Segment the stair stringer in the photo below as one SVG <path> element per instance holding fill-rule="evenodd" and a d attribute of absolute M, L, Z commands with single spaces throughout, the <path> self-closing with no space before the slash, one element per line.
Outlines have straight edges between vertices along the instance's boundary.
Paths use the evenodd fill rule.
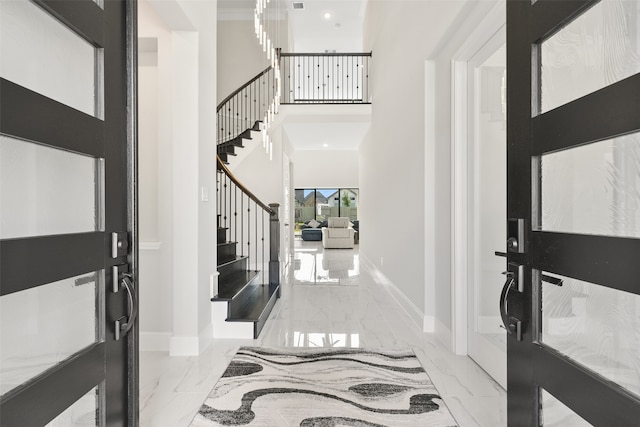
<path fill-rule="evenodd" d="M 262 155 L 267 155 L 264 153 L 263 140 L 263 133 L 259 131 L 250 130 L 251 139 L 243 138 L 243 147 L 235 150 L 236 156 L 229 156 L 229 164 L 226 166 L 232 171 L 247 158 L 253 155 L 256 149 L 263 150 Z"/>

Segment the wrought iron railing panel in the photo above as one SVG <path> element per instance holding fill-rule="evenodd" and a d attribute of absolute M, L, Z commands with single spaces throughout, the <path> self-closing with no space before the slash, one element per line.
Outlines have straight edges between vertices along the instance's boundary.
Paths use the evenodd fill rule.
<path fill-rule="evenodd" d="M 247 265 L 249 270 L 259 272 L 261 276 L 261 283 L 275 285 L 272 281 L 277 278 L 279 284 L 279 255 L 279 233 L 275 233 L 273 229 L 273 223 L 279 224 L 278 212 L 277 205 L 267 205 L 260 200 L 233 176 L 233 175 L 218 157 L 217 190 L 218 226 L 226 229 L 227 242 L 236 242 L 236 252 L 238 257 L 247 257 Z M 277 226 L 275 231 L 279 231 L 279 225 Z M 275 267 L 278 271 L 272 271 Z"/>
<path fill-rule="evenodd" d="M 369 78 L 371 53 L 327 53 L 323 54 L 309 53 L 280 53 L 280 65 L 282 84 L 281 104 L 348 104 L 352 103 L 365 104 L 370 103 Z"/>
<path fill-rule="evenodd" d="M 233 93 L 220 103 L 217 109 L 217 143 L 220 144 L 234 139 L 255 126 L 256 122 L 263 122 L 269 108 L 273 105 L 276 91 L 276 82 L 274 69 L 270 66 L 264 70 L 251 80 Z"/>

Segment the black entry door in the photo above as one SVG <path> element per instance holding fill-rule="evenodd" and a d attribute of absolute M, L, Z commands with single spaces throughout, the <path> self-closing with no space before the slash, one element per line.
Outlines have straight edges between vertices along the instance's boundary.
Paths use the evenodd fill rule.
<path fill-rule="evenodd" d="M 0 425 L 10 427 L 54 425 L 137 426 L 137 288 L 136 284 L 135 95 L 135 1 L 112 0 L 9 0 L 0 2 L 0 179 Z"/>
<path fill-rule="evenodd" d="M 508 417 L 510 426 L 558 425 L 639 426 L 640 419 L 640 75 L 640 2 L 633 0 L 570 0 L 507 0 L 508 90 L 508 232 L 510 239 L 507 252 L 510 274 L 501 303 L 508 334 Z"/>

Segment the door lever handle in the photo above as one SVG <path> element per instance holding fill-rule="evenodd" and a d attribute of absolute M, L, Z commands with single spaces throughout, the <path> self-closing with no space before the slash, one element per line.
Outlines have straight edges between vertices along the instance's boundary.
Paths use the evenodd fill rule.
<path fill-rule="evenodd" d="M 116 341 L 129 333 L 134 326 L 138 311 L 138 302 L 132 280 L 133 276 L 128 273 L 123 273 L 120 278 L 122 286 L 127 292 L 128 303 L 127 305 L 128 309 L 127 313 L 127 317 L 123 316 L 115 321 L 115 339 Z"/>
<path fill-rule="evenodd" d="M 503 257 L 507 257 L 507 253 L 503 252 L 496 251 L 493 253 L 497 256 Z"/>
<path fill-rule="evenodd" d="M 507 304 L 509 292 L 513 288 L 517 288 L 517 279 L 513 272 L 505 272 L 507 279 L 501 293 L 500 300 L 500 314 L 504 327 L 507 331 L 507 333 L 515 337 L 518 341 L 522 341 L 522 322 L 518 319 L 512 316 L 509 316 Z"/>

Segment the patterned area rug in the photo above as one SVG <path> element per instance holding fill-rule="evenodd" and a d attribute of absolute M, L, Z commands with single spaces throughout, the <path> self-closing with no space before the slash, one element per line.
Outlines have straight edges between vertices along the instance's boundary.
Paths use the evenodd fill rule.
<path fill-rule="evenodd" d="M 442 426 L 453 426 L 457 425 L 414 353 L 406 350 L 331 349 L 273 349 L 254 347 L 241 347 L 193 420 L 191 426 L 255 426 L 270 427 L 289 426 L 320 427 L 355 426 L 359 427 Z"/>

